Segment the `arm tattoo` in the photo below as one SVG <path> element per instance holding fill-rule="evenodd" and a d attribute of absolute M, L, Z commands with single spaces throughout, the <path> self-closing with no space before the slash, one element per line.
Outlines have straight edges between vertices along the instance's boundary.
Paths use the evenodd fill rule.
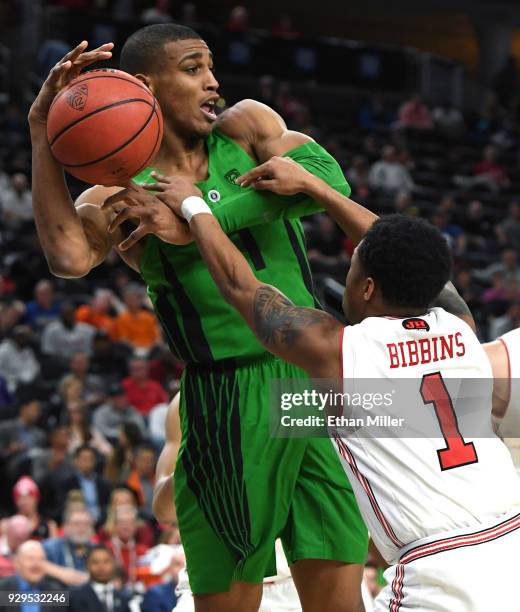
<path fill-rule="evenodd" d="M 457 291 L 451 282 L 448 282 L 434 301 L 432 306 L 442 308 L 448 312 L 457 316 L 466 315 L 471 317 L 471 311 L 464 300 Z"/>
<path fill-rule="evenodd" d="M 270 345 L 283 344 L 290 346 L 297 340 L 302 330 L 312 325 L 324 323 L 329 319 L 329 315 L 324 312 L 310 308 L 297 307 L 282 294 L 271 286 L 265 285 L 256 290 L 253 308 L 255 329 L 263 343 Z"/>

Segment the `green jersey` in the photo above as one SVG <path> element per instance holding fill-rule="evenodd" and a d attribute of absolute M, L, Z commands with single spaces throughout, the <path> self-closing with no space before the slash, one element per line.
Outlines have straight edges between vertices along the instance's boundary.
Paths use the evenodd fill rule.
<path fill-rule="evenodd" d="M 229 237 L 244 255 L 259 280 L 276 287 L 298 306 L 317 306 L 306 254 L 303 229 L 298 217 L 320 211 L 319 205 L 305 195 L 284 197 L 235 185 L 235 179 L 258 164 L 235 142 L 216 129 L 209 136 L 206 142 L 209 159 L 207 180 L 197 183 L 205 200 Z M 264 354 L 265 350 L 237 311 L 223 299 L 195 245 L 180 246 L 167 244 L 152 234 L 146 237 L 140 264 L 141 274 L 172 352 L 183 361 L 207 364 L 229 358 L 250 358 Z M 285 154 L 291 157 L 347 195 L 350 191 L 341 170 L 333 158 L 318 144 L 312 142 L 298 147 Z M 134 179 L 139 184 L 154 182 L 150 175 L 153 168 L 147 168 Z"/>

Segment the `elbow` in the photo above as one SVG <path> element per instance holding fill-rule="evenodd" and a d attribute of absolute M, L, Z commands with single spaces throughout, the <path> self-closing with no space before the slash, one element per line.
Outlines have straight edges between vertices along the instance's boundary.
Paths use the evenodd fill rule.
<path fill-rule="evenodd" d="M 47 261 L 50 272 L 57 277 L 67 279 L 72 279 L 84 277 L 90 272 L 91 268 L 87 261 L 73 261 L 72 259 L 65 257 L 53 257 L 47 256 Z"/>

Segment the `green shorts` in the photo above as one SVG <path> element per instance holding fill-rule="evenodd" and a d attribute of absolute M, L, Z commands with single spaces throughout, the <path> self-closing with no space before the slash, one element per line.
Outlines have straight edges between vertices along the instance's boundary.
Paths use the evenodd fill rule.
<path fill-rule="evenodd" d="M 273 438 L 269 432 L 270 380 L 284 378 L 306 378 L 304 371 L 268 355 L 253 362 L 236 367 L 229 364 L 214 367 L 188 366 L 182 380 L 180 412 L 183 437 L 175 473 L 175 500 L 181 536 L 186 555 L 191 590 L 197 594 L 228 591 L 232 581 L 261 582 L 264 577 L 276 574 L 274 546 L 276 538 L 281 537 L 289 564 L 307 558 L 334 560 L 359 564 L 366 561 L 368 536 L 347 477 L 329 438 Z"/>

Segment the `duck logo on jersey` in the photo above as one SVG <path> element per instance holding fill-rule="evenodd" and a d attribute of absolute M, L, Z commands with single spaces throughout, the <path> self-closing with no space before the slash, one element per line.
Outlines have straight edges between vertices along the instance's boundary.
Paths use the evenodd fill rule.
<path fill-rule="evenodd" d="M 221 197 L 221 195 L 219 191 L 215 189 L 211 189 L 208 193 L 207 195 L 211 202 L 216 202 L 220 201 Z"/>
<path fill-rule="evenodd" d="M 425 320 L 418 318 L 407 318 L 402 323 L 403 327 L 407 330 L 428 331 L 430 330 L 429 324 Z"/>
<path fill-rule="evenodd" d="M 233 168 L 226 173 L 224 177 L 228 182 L 234 185 L 236 184 L 236 181 L 239 177 L 241 175 L 238 169 L 234 168 Z"/>
<path fill-rule="evenodd" d="M 85 107 L 87 101 L 88 95 L 88 84 L 83 83 L 73 88 L 66 94 L 66 98 L 67 102 L 74 110 L 83 111 Z"/>

